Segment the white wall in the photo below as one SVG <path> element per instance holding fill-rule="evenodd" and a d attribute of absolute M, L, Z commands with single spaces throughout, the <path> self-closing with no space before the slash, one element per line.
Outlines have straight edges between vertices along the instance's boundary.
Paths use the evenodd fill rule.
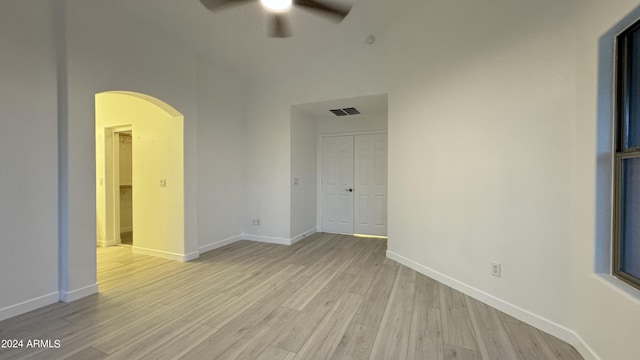
<path fill-rule="evenodd" d="M 370 114 L 362 114 L 353 116 L 341 117 L 337 117 L 329 115 L 325 118 L 317 119 L 317 130 L 319 134 L 331 134 L 352 133 L 372 131 L 387 131 L 388 127 L 388 113 L 372 113 Z"/>
<path fill-rule="evenodd" d="M 199 246 L 202 251 L 210 250 L 238 238 L 242 231 L 242 212 L 244 200 L 244 172 L 245 168 L 244 109 L 242 100 L 244 95 L 244 84 L 217 64 L 202 58 L 198 62 L 198 100 L 197 104 L 198 114 L 198 224 Z"/>
<path fill-rule="evenodd" d="M 315 231 L 317 214 L 317 167 L 316 163 L 317 155 L 317 139 L 316 120 L 310 117 L 295 106 L 291 106 L 291 136 L 290 140 L 291 146 L 290 156 L 291 176 L 290 180 L 291 188 L 290 223 L 291 227 L 290 237 L 297 240 L 305 234 Z M 297 185 L 295 179 L 299 180 Z"/>
<path fill-rule="evenodd" d="M 574 56 L 571 8 L 553 1 L 515 2 L 495 0 L 482 4 L 472 1 L 411 6 L 405 14 L 407 21 L 395 31 L 389 103 L 389 250 L 394 253 L 504 301 L 566 326 L 570 323 L 569 284 L 570 232 L 570 120 L 573 116 Z M 502 262 L 502 279 L 491 277 L 490 262 Z"/>
<path fill-rule="evenodd" d="M 576 344 L 587 358 L 634 359 L 640 350 L 636 337 L 640 322 L 639 294 L 607 276 L 594 275 L 595 259 L 609 256 L 596 253 L 608 247 L 610 234 L 595 217 L 609 219 L 607 175 L 599 173 L 600 192 L 607 195 L 596 198 L 596 160 L 609 157 L 610 149 L 595 140 L 606 136 L 612 113 L 599 94 L 611 92 L 612 83 L 599 72 L 612 70 L 610 40 L 604 56 L 598 55 L 601 37 L 637 4 L 629 1 L 600 2 L 494 1 L 481 3 L 470 1 L 418 5 L 413 2 L 402 26 L 394 29 L 394 58 L 390 59 L 389 160 L 389 250 L 400 259 L 444 281 Z M 489 263 L 502 262 L 502 279 L 490 277 Z"/>
<path fill-rule="evenodd" d="M 57 253 L 58 244 L 57 165 L 57 124 L 56 55 L 55 50 L 53 5 L 51 1 L 35 1 L 5 0 L 0 3 L 0 123 L 0 187 L 0 222 L 2 250 L 0 256 L 0 320 L 11 316 L 58 300 Z"/>
<path fill-rule="evenodd" d="M 611 209 L 611 166 L 612 136 L 614 49 L 614 38 L 620 31 L 640 18 L 640 9 L 637 2 L 616 0 L 611 2 L 588 1 L 584 6 L 580 35 L 577 42 L 576 116 L 572 124 L 573 136 L 572 168 L 572 200 L 573 204 L 571 253 L 572 275 L 572 291 L 577 294 L 572 312 L 574 323 L 572 327 L 593 350 L 603 359 L 636 359 L 640 351 L 640 344 L 637 340 L 637 335 L 640 331 L 640 293 L 608 275 L 610 267 Z"/>

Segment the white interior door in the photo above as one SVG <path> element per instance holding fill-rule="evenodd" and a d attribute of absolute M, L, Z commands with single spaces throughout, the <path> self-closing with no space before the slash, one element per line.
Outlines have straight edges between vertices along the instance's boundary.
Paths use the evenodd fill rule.
<path fill-rule="evenodd" d="M 322 137 L 321 145 L 321 201 L 322 231 L 331 233 L 376 235 L 387 236 L 387 134 L 373 134 L 368 135 Z"/>
<path fill-rule="evenodd" d="M 353 136 L 336 136 L 334 137 L 323 137 L 322 140 L 321 156 L 322 160 L 321 168 L 322 216 L 322 230 L 331 233 L 353 234 L 353 178 L 354 174 L 353 169 L 354 163 L 353 158 L 354 154 L 353 149 L 354 144 Z"/>
<path fill-rule="evenodd" d="M 354 232 L 358 234 L 387 236 L 387 134 L 372 134 L 355 136 L 355 176 Z"/>

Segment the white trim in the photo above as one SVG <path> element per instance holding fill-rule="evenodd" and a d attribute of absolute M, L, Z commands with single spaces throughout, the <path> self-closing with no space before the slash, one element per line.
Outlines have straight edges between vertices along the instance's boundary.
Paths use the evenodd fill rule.
<path fill-rule="evenodd" d="M 193 251 L 195 252 L 188 253 L 184 255 L 183 256 L 182 260 L 179 260 L 183 262 L 188 262 L 196 259 L 199 258 L 200 254 L 200 252 L 198 251 Z"/>
<path fill-rule="evenodd" d="M 237 236 L 230 237 L 226 239 L 218 241 L 199 247 L 199 253 L 202 254 L 219 248 L 234 243 L 243 239 L 243 235 L 235 235 Z"/>
<path fill-rule="evenodd" d="M 197 251 L 187 254 L 182 254 L 169 252 L 158 250 L 146 248 L 138 247 L 134 245 L 132 248 L 132 253 L 139 254 L 159 257 L 167 259 L 184 262 L 192 260 L 199 257 L 199 253 Z"/>
<path fill-rule="evenodd" d="M 243 239 L 253 241 L 268 243 L 284 245 L 292 245 L 292 240 L 290 239 L 272 237 L 262 236 L 247 234 L 243 234 L 242 237 Z"/>
<path fill-rule="evenodd" d="M 60 292 L 59 300 L 62 302 L 67 303 L 75 301 L 94 294 L 98 293 L 98 287 L 97 283 L 95 284 L 89 285 L 72 291 Z"/>
<path fill-rule="evenodd" d="M 0 321 L 32 311 L 45 306 L 59 302 L 59 292 L 54 292 L 52 293 L 28 300 L 12 305 L 0 309 Z"/>
<path fill-rule="evenodd" d="M 387 257 L 420 273 L 446 285 L 490 306 L 506 313 L 524 322 L 556 337 L 575 346 L 582 356 L 587 359 L 600 360 L 600 358 L 578 334 L 572 330 L 551 320 L 547 319 L 527 310 L 496 297 L 481 290 L 475 288 L 430 268 L 391 251 L 387 249 L 386 254 Z"/>
<path fill-rule="evenodd" d="M 572 344 L 576 349 L 584 358 L 586 360 L 602 360 L 602 358 L 596 353 L 594 349 L 590 347 L 586 341 L 578 334 L 572 331 L 571 332 L 575 338 L 575 342 L 567 341 L 567 342 Z"/>
<path fill-rule="evenodd" d="M 106 247 L 113 246 L 118 244 L 117 240 L 113 239 L 109 240 L 97 240 L 96 242 L 98 247 Z"/>
<path fill-rule="evenodd" d="M 317 228 L 313 228 L 311 229 L 306 231 L 290 239 L 290 243 L 293 244 L 311 235 L 312 235 L 319 231 L 318 230 Z"/>
<path fill-rule="evenodd" d="M 318 133 L 319 137 L 323 137 L 344 136 L 354 136 L 361 135 L 382 134 L 388 134 L 388 129 L 382 129 L 378 130 L 362 131 L 351 132 L 347 132 L 327 133 Z"/>

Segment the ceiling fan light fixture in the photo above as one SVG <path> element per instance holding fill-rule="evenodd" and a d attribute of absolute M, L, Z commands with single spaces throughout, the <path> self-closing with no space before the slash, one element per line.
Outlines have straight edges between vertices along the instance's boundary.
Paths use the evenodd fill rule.
<path fill-rule="evenodd" d="M 260 0 L 261 4 L 268 10 L 274 12 L 285 12 L 291 8 L 292 4 L 292 0 Z"/>

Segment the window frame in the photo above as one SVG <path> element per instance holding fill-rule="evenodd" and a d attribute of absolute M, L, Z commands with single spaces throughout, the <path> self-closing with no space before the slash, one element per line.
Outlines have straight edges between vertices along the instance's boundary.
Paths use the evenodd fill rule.
<path fill-rule="evenodd" d="M 623 209 L 622 188 L 624 179 L 622 178 L 623 162 L 628 159 L 640 158 L 640 146 L 629 147 L 630 109 L 630 90 L 632 81 L 630 67 L 630 58 L 632 50 L 631 36 L 636 33 L 640 36 L 640 19 L 622 31 L 616 38 L 615 61 L 616 66 L 615 77 L 615 88 L 614 145 L 613 211 L 612 258 L 612 275 L 631 286 L 640 290 L 640 278 L 632 275 L 622 270 L 622 260 L 623 254 L 622 245 L 623 223 L 622 219 Z M 640 80 L 636 86 L 640 90 Z"/>

